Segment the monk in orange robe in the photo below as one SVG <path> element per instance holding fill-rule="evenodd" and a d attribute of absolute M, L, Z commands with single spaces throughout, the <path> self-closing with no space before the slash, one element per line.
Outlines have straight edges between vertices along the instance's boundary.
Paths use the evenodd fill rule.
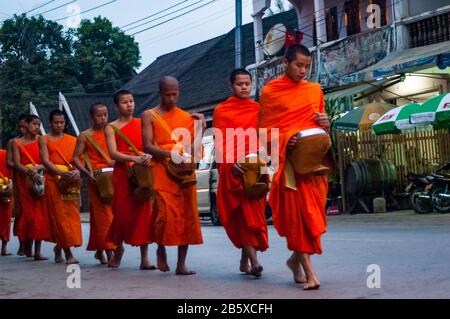
<path fill-rule="evenodd" d="M 13 172 L 13 206 L 14 218 L 13 235 L 18 237 L 18 227 L 20 219 L 20 201 L 15 199 L 19 198 L 18 197 L 18 188 L 16 180 L 16 170 L 14 166 L 13 145 L 15 138 L 8 141 L 7 146 L 7 165 Z M 18 138 L 24 136 L 27 130 L 27 125 L 25 121 L 26 115 L 24 114 L 19 116 L 18 120 L 17 125 Z M 31 257 L 32 253 L 32 246 L 30 246 L 30 243 L 20 242 L 19 240 L 19 247 L 17 255 L 24 256 L 26 251 L 26 255 Z"/>
<path fill-rule="evenodd" d="M 76 143 L 76 138 L 64 133 L 65 121 L 65 116 L 63 111 L 55 110 L 50 113 L 49 121 L 50 119 L 51 132 L 39 139 L 39 147 L 42 160 L 46 170 L 45 181 L 47 204 L 49 213 L 50 225 L 52 236 L 56 243 L 54 250 L 55 254 L 55 262 L 59 263 L 63 262 L 62 253 L 64 249 L 67 264 L 79 263 L 72 254 L 71 247 L 78 247 L 82 245 L 82 239 L 81 220 L 79 208 L 79 194 L 74 191 L 66 192 L 61 189 L 59 183 L 62 181 L 79 185 L 81 180 L 80 173 L 73 165 L 73 155 Z M 69 188 L 75 189 L 78 187 L 74 186 Z"/>
<path fill-rule="evenodd" d="M 88 177 L 88 193 L 90 205 L 90 233 L 87 251 L 96 251 L 95 258 L 99 260 L 101 264 L 108 264 L 111 260 L 113 251 L 116 247 L 112 242 L 108 240 L 108 233 L 113 220 L 112 205 L 102 199 L 96 185 L 96 180 L 93 174 L 100 170 L 113 167 L 113 162 L 109 155 L 106 143 L 105 132 L 105 127 L 108 122 L 108 110 L 106 106 L 102 104 L 97 103 L 90 106 L 90 114 L 93 125 L 91 128 L 83 132 L 78 138 L 75 152 L 73 157 L 75 166 Z M 108 259 L 105 259 L 104 250 Z M 97 143 L 95 146 L 92 142 Z M 100 147 L 99 151 L 96 147 Z"/>
<path fill-rule="evenodd" d="M 192 275 L 196 273 L 188 269 L 186 265 L 186 258 L 189 245 L 203 244 L 197 205 L 196 189 L 195 185 L 187 185 L 182 187 L 180 181 L 170 176 L 167 170 L 168 161 L 172 158 L 176 164 L 185 165 L 187 158 L 183 157 L 180 153 L 185 153 L 193 150 L 192 145 L 194 134 L 194 119 L 199 119 L 203 125 L 199 129 L 201 135 L 205 121 L 202 114 L 190 114 L 177 107 L 177 102 L 179 94 L 179 88 L 178 81 L 172 77 L 165 77 L 159 82 L 160 105 L 143 113 L 142 118 L 142 129 L 145 151 L 153 155 L 155 159 L 153 170 L 154 174 L 154 185 L 155 199 L 153 212 L 154 240 L 158 245 L 157 254 L 157 265 L 159 270 L 165 272 L 170 270 L 167 261 L 165 246 L 178 246 L 178 259 L 176 271 L 176 275 Z M 183 136 L 184 141 L 175 141 L 171 137 L 174 129 L 184 129 L 185 133 L 189 133 L 191 138 Z M 195 173 L 186 178 L 195 179 Z M 172 152 L 176 145 L 177 150 Z"/>
<path fill-rule="evenodd" d="M 28 126 L 26 134 L 22 137 L 15 140 L 13 144 L 14 162 L 17 172 L 18 196 L 17 200 L 21 202 L 21 217 L 18 226 L 18 236 L 20 242 L 26 242 L 28 247 L 35 240 L 35 248 L 34 259 L 38 261 L 49 259 L 41 255 L 41 240 L 52 241 L 49 219 L 45 196 L 39 196 L 34 193 L 30 193 L 26 180 L 27 176 L 36 183 L 41 185 L 45 183 L 42 177 L 44 169 L 39 151 L 38 136 L 41 123 L 40 118 L 34 115 L 28 115 L 25 120 Z"/>
<path fill-rule="evenodd" d="M 280 235 L 287 238 L 287 246 L 293 253 L 286 263 L 294 275 L 294 280 L 298 283 L 304 283 L 304 290 L 317 289 L 321 286 L 311 264 L 310 255 L 322 253 L 320 237 L 326 230 L 326 218 L 325 209 L 328 186 L 327 176 L 305 175 L 300 176 L 295 175 L 294 187 L 287 187 L 288 166 L 286 162 L 286 151 L 294 147 L 297 140 L 297 133 L 304 130 L 318 128 L 329 128 L 330 124 L 328 117 L 324 112 L 324 101 L 323 94 L 318 84 L 310 83 L 305 80 L 311 63 L 311 55 L 307 48 L 301 45 L 294 45 L 287 50 L 284 62 L 286 69 L 284 76 L 270 82 L 263 88 L 260 101 L 261 107 L 260 121 L 259 126 L 269 130 L 273 128 L 279 129 L 279 148 L 276 153 L 272 154 L 272 164 L 277 157 L 279 161 L 272 183 L 269 202 L 272 209 L 274 225 Z M 269 140 L 276 137 L 269 134 Z M 307 274 L 304 278 L 303 270 Z"/>
<path fill-rule="evenodd" d="M 153 270 L 157 268 L 150 263 L 148 255 L 148 246 L 151 241 L 151 237 L 152 225 L 151 227 L 152 213 L 151 197 L 146 200 L 140 200 L 135 197 L 135 193 L 129 181 L 128 172 L 129 168 L 132 164 L 146 166 L 150 164 L 152 156 L 144 153 L 142 141 L 141 120 L 133 117 L 135 106 L 133 96 L 129 91 L 121 90 L 114 95 L 114 102 L 119 115 L 117 120 L 106 126 L 105 131 L 108 149 L 111 157 L 115 162 L 113 176 L 113 186 L 115 190 L 112 203 L 113 217 L 113 221 L 110 229 L 109 238 L 117 247 L 112 260 L 109 265 L 113 268 L 119 268 L 124 251 L 123 243 L 140 247 L 141 257 L 140 270 Z M 133 151 L 121 136 L 115 131 L 113 127 L 119 130 L 131 143 L 137 151 Z"/>
<path fill-rule="evenodd" d="M 242 250 L 240 265 L 241 272 L 259 277 L 263 269 L 257 258 L 257 251 L 265 251 L 268 247 L 268 232 L 265 215 L 266 198 L 256 199 L 250 199 L 244 192 L 242 181 L 243 172 L 238 163 L 239 156 L 237 149 L 241 146 L 235 135 L 227 131 L 227 129 L 241 129 L 245 130 L 254 129 L 253 144 L 254 149 L 250 150 L 250 142 L 244 139 L 246 156 L 251 152 L 256 153 L 258 149 L 257 138 L 257 125 L 260 108 L 259 104 L 250 99 L 252 84 L 251 74 L 243 69 L 237 69 L 231 74 L 230 83 L 233 96 L 217 106 L 213 115 L 213 126 L 221 131 L 222 140 L 215 139 L 216 155 L 216 160 L 218 164 L 219 180 L 217 195 L 217 206 L 220 220 L 234 246 Z"/>
<path fill-rule="evenodd" d="M 2 241 L 1 252 L 1 256 L 8 256 L 12 254 L 7 251 L 7 244 L 10 239 L 10 235 L 12 212 L 13 201 L 12 197 L 6 198 L 0 198 L 0 240 Z M 7 157 L 6 150 L 0 149 L 0 187 L 12 187 L 9 183 L 12 177 L 12 172 L 7 166 Z"/>

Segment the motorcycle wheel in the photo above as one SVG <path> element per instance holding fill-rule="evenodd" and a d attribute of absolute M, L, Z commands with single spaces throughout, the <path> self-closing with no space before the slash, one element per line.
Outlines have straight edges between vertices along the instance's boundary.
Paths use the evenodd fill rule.
<path fill-rule="evenodd" d="M 431 196 L 432 205 L 437 212 L 442 213 L 450 213 L 450 199 L 441 197 L 440 194 L 444 194 L 446 193 L 445 189 L 441 188 L 436 188 L 436 189 L 432 191 Z"/>
<path fill-rule="evenodd" d="M 432 203 L 429 199 L 421 198 L 420 199 L 420 195 L 424 192 L 424 188 L 422 187 L 415 187 L 411 192 L 409 196 L 410 207 L 411 206 L 417 214 L 425 214 L 432 213 L 433 211 L 433 207 Z"/>

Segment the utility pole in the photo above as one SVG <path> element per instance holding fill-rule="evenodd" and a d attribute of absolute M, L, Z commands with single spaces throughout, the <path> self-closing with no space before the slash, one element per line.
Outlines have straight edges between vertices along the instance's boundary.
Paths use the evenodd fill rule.
<path fill-rule="evenodd" d="M 235 3 L 236 22 L 235 33 L 235 67 L 238 68 L 242 68 L 243 58 L 243 49 L 242 28 L 242 0 L 236 0 Z"/>

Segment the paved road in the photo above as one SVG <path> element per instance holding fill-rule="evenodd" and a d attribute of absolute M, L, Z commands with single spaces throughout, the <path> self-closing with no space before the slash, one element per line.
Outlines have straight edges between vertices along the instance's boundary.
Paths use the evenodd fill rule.
<path fill-rule="evenodd" d="M 265 299 L 292 298 L 450 298 L 450 215 L 416 215 L 410 212 L 398 212 L 389 214 L 371 215 L 337 216 L 329 218 L 328 233 L 323 237 L 324 255 L 312 257 L 323 286 L 319 291 L 303 291 L 300 286 L 293 283 L 290 272 L 285 266 L 285 260 L 289 255 L 284 240 L 277 235 L 274 228 L 270 226 L 270 249 L 260 256 L 266 271 L 261 279 L 240 275 L 238 271 L 239 252 L 232 247 L 222 227 L 212 227 L 206 221 L 202 227 L 205 245 L 191 247 L 187 264 L 199 273 L 195 276 L 182 277 L 156 271 L 139 271 L 139 249 L 127 246 L 122 266 L 119 270 L 112 270 L 97 264 L 92 253 L 85 251 L 90 224 L 83 223 L 84 246 L 73 250 L 81 265 L 81 288 L 69 289 L 66 285 L 67 274 L 65 265 L 56 265 L 50 261 L 36 262 L 19 256 L 0 257 L 0 298 L 236 298 L 261 298 Z M 366 282 L 369 275 L 366 267 L 371 264 L 379 265 L 381 272 L 381 288 L 369 289 Z M 175 268 L 176 249 L 170 247 L 168 252 L 170 265 Z M 8 247 L 15 252 L 19 246 L 15 237 Z M 50 257 L 52 246 L 44 243 L 44 253 Z M 151 257 L 155 255 L 155 246 L 151 245 Z"/>

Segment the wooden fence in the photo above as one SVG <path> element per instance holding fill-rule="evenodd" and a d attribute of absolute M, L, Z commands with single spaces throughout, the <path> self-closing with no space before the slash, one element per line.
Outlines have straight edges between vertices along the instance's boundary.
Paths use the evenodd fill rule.
<path fill-rule="evenodd" d="M 343 201 L 343 206 L 344 212 L 351 204 L 345 193 L 345 172 L 348 165 L 353 161 L 365 159 L 382 159 L 391 161 L 397 167 L 397 184 L 394 192 L 402 193 L 406 185 L 406 179 L 405 177 L 408 172 L 419 173 L 430 173 L 434 172 L 446 163 L 450 161 L 450 135 L 448 130 L 430 130 L 428 131 L 416 131 L 408 133 L 394 135 L 393 134 L 376 136 L 373 132 L 350 132 L 334 131 L 333 137 L 338 163 L 338 171 Z"/>

